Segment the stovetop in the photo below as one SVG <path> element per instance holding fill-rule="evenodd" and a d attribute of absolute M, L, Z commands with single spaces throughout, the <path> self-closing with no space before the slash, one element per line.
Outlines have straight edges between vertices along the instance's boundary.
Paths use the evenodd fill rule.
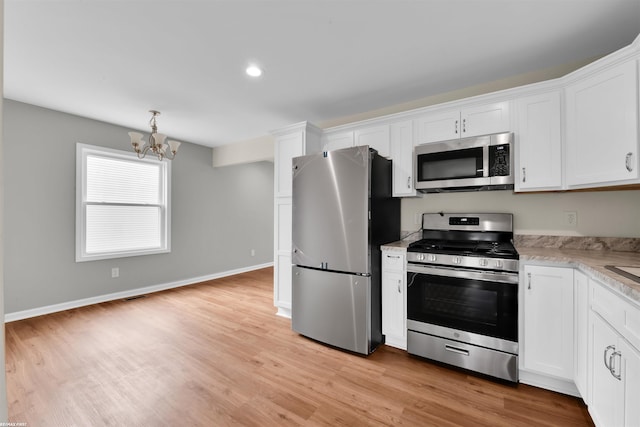
<path fill-rule="evenodd" d="M 410 264 L 431 267 L 441 266 L 458 269 L 490 270 L 504 272 L 518 272 L 519 256 L 512 243 L 513 235 L 513 214 L 452 214 L 440 212 L 423 214 L 422 223 L 422 239 L 409 245 L 407 252 L 407 260 Z"/>
<path fill-rule="evenodd" d="M 459 255 L 464 256 L 474 256 L 490 258 L 518 259 L 518 254 L 515 248 L 511 242 L 479 241 L 454 241 L 435 239 L 423 239 L 410 244 L 407 250 L 409 252 L 415 252 L 439 254 Z"/>

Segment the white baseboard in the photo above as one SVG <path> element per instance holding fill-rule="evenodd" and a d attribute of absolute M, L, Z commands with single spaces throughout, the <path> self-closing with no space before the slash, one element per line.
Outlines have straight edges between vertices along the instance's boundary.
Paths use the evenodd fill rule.
<path fill-rule="evenodd" d="M 127 298 L 184 286 L 235 275 L 268 267 L 273 266 L 273 262 L 251 266 L 208 275 L 140 288 L 77 300 L 26 310 L 10 313 L 6 313 L 4 318 L 5 323 L 76 308 L 104 302 Z"/>
<path fill-rule="evenodd" d="M 519 382 L 525 384 L 577 397 L 581 397 L 579 392 L 574 382 L 570 380 L 552 377 L 521 369 L 519 371 Z"/>

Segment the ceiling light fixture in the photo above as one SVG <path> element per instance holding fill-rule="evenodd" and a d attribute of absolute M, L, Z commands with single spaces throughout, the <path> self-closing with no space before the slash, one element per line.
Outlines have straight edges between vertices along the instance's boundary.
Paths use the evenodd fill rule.
<path fill-rule="evenodd" d="M 152 130 L 147 143 L 142 142 L 143 134 L 136 132 L 130 132 L 128 133 L 131 139 L 131 143 L 135 152 L 140 159 L 144 158 L 149 151 L 153 152 L 157 156 L 159 160 L 163 160 L 165 158 L 173 160 L 181 143 L 173 140 L 168 141 L 168 145 L 163 142 L 167 136 L 163 134 L 157 133 L 156 117 L 161 113 L 155 110 L 149 110 L 152 115 L 149 124 Z M 169 152 L 166 151 L 168 147 Z"/>
<path fill-rule="evenodd" d="M 246 74 L 252 77 L 260 77 L 262 74 L 262 69 L 256 65 L 251 65 L 246 68 Z"/>

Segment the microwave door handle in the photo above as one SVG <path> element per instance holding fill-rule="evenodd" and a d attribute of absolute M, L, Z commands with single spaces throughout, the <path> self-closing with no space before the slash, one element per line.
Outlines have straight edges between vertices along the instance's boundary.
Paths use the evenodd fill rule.
<path fill-rule="evenodd" d="M 484 144 L 482 153 L 483 157 L 483 177 L 489 177 L 489 145 L 485 145 Z"/>

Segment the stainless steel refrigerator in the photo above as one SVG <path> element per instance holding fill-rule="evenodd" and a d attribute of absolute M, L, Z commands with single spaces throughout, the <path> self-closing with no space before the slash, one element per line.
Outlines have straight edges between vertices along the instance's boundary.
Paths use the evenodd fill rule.
<path fill-rule="evenodd" d="M 366 355 L 374 351 L 383 339 L 381 328 L 381 258 L 380 245 L 399 239 L 400 215 L 400 200 L 391 197 L 392 181 L 391 161 L 384 158 L 367 146 L 361 146 L 293 158 L 292 229 L 292 329 L 303 335 L 333 346 Z"/>

